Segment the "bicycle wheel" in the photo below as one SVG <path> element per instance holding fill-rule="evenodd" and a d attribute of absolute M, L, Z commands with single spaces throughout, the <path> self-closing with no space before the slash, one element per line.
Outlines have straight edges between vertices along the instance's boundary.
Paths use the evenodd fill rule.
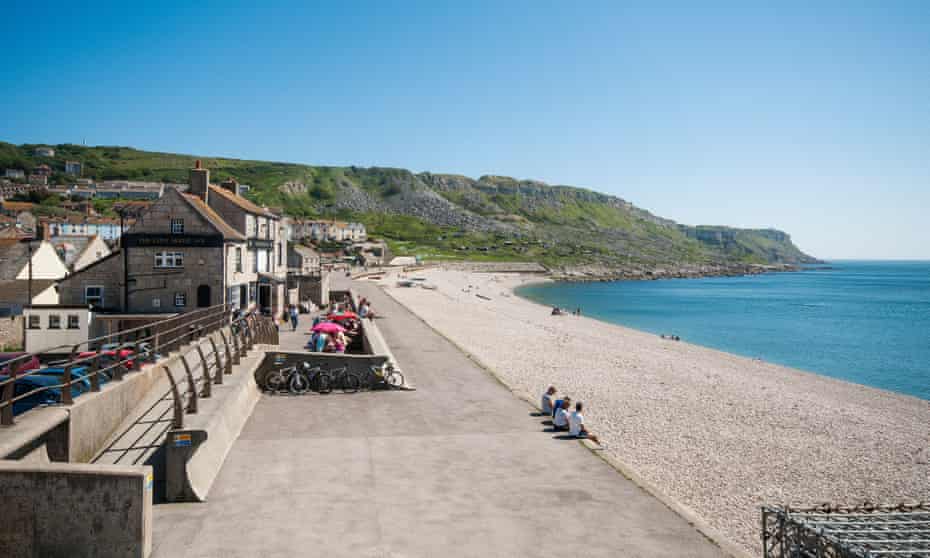
<path fill-rule="evenodd" d="M 394 387 L 399 387 L 405 384 L 405 380 L 403 374 L 396 370 L 390 370 L 385 376 L 385 381 L 389 386 Z"/>
<path fill-rule="evenodd" d="M 359 391 L 360 387 L 360 381 L 358 376 L 352 374 L 346 373 L 343 378 L 342 389 L 343 393 L 354 393 Z"/>
<path fill-rule="evenodd" d="M 299 371 L 295 371 L 291 375 L 288 382 L 288 387 L 291 393 L 297 395 L 305 394 L 310 388 L 310 383 L 306 375 Z"/>
<path fill-rule="evenodd" d="M 264 385 L 265 390 L 273 393 L 277 393 L 283 391 L 287 388 L 287 379 L 282 370 L 275 370 L 266 375 Z"/>
<path fill-rule="evenodd" d="M 317 391 L 322 394 L 328 394 L 333 391 L 332 378 L 327 374 L 322 372 L 317 375 L 315 380 L 317 387 Z"/>

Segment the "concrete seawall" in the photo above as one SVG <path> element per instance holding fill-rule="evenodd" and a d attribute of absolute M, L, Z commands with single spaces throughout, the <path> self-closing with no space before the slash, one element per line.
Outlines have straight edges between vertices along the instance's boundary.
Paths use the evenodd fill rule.
<path fill-rule="evenodd" d="M 0 556 L 8 558 L 145 558 L 150 554 L 152 546 L 152 469 L 147 467 L 50 463 L 38 465 L 12 461 L 0 461 L 0 500 L 3 504 L 0 526 Z"/>

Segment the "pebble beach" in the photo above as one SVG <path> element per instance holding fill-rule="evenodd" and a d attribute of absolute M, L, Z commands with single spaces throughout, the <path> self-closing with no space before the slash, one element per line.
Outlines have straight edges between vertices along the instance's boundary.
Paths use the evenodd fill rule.
<path fill-rule="evenodd" d="M 513 295 L 513 289 L 540 276 L 433 268 L 415 273 L 431 288 L 396 287 L 396 274 L 382 279 L 386 292 L 472 356 L 518 394 L 535 401 L 550 383 L 561 393 L 585 402 L 586 424 L 608 445 L 606 452 L 669 497 L 697 513 L 702 519 L 753 555 L 761 555 L 760 507 L 765 504 L 795 504 L 930 501 L 930 402 L 730 354 L 583 317 L 550 315 L 550 309 Z"/>

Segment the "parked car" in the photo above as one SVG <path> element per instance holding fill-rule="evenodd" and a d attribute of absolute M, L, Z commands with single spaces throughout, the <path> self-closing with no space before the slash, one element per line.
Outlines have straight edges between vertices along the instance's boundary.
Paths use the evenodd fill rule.
<path fill-rule="evenodd" d="M 21 414 L 40 405 L 53 404 L 59 403 L 61 399 L 61 388 L 57 387 L 60 383 L 60 379 L 50 375 L 33 375 L 17 378 L 14 383 L 14 397 L 23 395 L 39 388 L 47 388 L 46 390 L 35 393 L 15 402 L 12 409 L 15 416 Z M 71 386 L 72 397 L 76 397 L 82 393 L 76 384 Z M 0 375 L 0 382 L 9 379 L 9 375 Z"/>
<path fill-rule="evenodd" d="M 15 371 L 11 371 L 10 367 L 7 363 L 12 360 L 28 354 L 24 352 L 5 352 L 0 354 L 0 374 L 4 374 L 9 375 L 13 372 L 17 374 L 40 368 L 41 364 L 37 357 L 33 355 L 29 358 L 14 363 Z"/>
<path fill-rule="evenodd" d="M 127 371 L 135 366 L 133 357 L 135 353 L 132 349 L 126 348 L 120 349 L 117 356 L 116 348 L 120 346 L 119 344 L 109 344 L 103 346 L 101 352 L 100 367 L 103 369 L 111 366 L 122 360 L 122 365 Z M 98 351 L 85 351 L 78 354 L 78 359 L 83 359 L 96 356 Z M 109 369 L 101 375 L 105 375 L 109 378 L 115 377 L 114 369 Z M 87 361 L 82 364 L 89 365 L 91 361 Z"/>
<path fill-rule="evenodd" d="M 71 369 L 72 381 L 79 380 L 72 384 L 72 388 L 77 390 L 77 395 L 91 391 L 91 382 L 88 376 L 90 368 L 82 366 L 76 366 Z M 56 383 L 61 385 L 64 372 L 64 367 L 55 367 L 41 368 L 28 377 L 42 376 L 56 378 Z M 104 374 L 100 374 L 100 385 L 110 380 Z"/>

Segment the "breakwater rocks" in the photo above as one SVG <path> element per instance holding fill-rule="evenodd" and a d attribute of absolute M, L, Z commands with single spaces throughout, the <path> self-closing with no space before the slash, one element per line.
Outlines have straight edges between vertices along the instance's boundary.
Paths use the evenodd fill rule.
<path fill-rule="evenodd" d="M 798 271 L 800 267 L 790 264 L 716 264 L 714 265 L 697 265 L 659 266 L 651 268 L 613 268 L 597 266 L 588 266 L 570 267 L 550 270 L 550 276 L 553 280 L 585 282 L 631 280 L 652 280 L 678 278 L 727 277 L 765 274 L 769 273 Z"/>

